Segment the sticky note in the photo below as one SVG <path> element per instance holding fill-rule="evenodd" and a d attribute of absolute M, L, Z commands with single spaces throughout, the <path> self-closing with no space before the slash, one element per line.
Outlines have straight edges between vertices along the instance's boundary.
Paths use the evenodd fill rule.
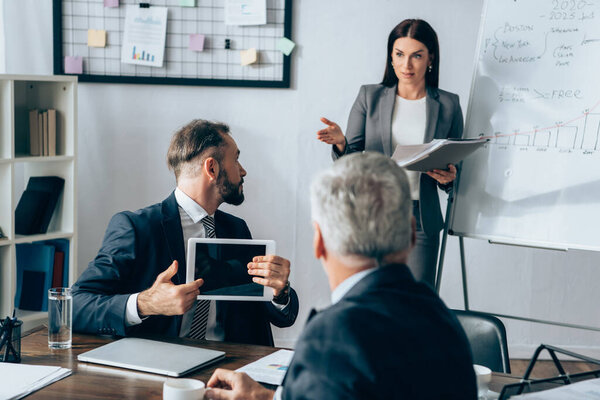
<path fill-rule="evenodd" d="M 82 74 L 83 72 L 82 57 L 80 56 L 66 56 L 64 60 L 64 72 L 67 74 Z"/>
<path fill-rule="evenodd" d="M 180 6 L 185 7 L 195 7 L 195 0 L 180 0 Z"/>
<path fill-rule="evenodd" d="M 107 7 L 119 7 L 119 0 L 104 0 L 104 6 Z"/>
<path fill-rule="evenodd" d="M 287 56 L 289 56 L 294 48 L 295 47 L 295 43 L 289 39 L 284 37 L 281 37 L 277 44 L 277 49 Z"/>
<path fill-rule="evenodd" d="M 106 45 L 106 31 L 104 30 L 97 30 L 89 29 L 88 32 L 88 46 L 91 47 L 105 47 Z"/>
<path fill-rule="evenodd" d="M 257 60 L 257 52 L 255 48 L 252 48 L 247 50 L 243 50 L 240 52 L 241 64 L 243 66 L 255 63 Z"/>
<path fill-rule="evenodd" d="M 205 37 L 201 34 L 190 34 L 189 37 L 189 49 L 193 51 L 203 51 Z"/>

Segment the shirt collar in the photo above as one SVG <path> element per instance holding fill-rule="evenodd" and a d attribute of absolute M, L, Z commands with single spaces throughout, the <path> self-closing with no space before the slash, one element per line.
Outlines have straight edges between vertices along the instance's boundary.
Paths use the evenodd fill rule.
<path fill-rule="evenodd" d="M 177 187 L 175 190 L 175 197 L 178 204 L 186 213 L 191 219 L 194 223 L 198 223 L 200 221 L 209 214 L 197 203 L 190 197 Z M 214 217 L 214 213 L 212 216 Z"/>
<path fill-rule="evenodd" d="M 375 271 L 378 268 L 374 267 L 359 272 L 352 275 L 339 284 L 331 294 L 331 299 L 332 305 L 336 303 L 351 289 L 361 280 L 366 276 Z"/>

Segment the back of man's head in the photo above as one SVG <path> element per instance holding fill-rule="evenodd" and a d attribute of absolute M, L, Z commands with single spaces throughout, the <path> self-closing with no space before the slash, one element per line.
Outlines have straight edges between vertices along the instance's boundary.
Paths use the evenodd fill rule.
<path fill-rule="evenodd" d="M 362 256 L 380 261 L 387 255 L 409 249 L 411 245 L 412 229 L 412 205 L 408 180 L 405 171 L 388 157 L 378 153 L 365 152 L 345 156 L 336 161 L 333 166 L 319 175 L 313 182 L 311 189 L 311 203 L 313 220 L 319 225 L 326 249 L 341 256 Z"/>
<path fill-rule="evenodd" d="M 208 157 L 213 157 L 220 163 L 223 157 L 223 147 L 227 144 L 224 135 L 229 134 L 230 130 L 228 125 L 221 123 L 197 119 L 192 121 L 173 134 L 167 155 L 167 161 L 169 169 L 173 170 L 177 180 L 181 174 L 193 176 L 197 175 L 201 168 L 202 161 Z M 200 156 L 199 160 L 195 159 Z"/>

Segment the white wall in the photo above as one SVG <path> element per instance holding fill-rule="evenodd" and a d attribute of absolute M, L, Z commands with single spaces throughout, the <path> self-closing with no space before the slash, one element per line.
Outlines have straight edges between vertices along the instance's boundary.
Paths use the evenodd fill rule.
<path fill-rule="evenodd" d="M 223 208 L 246 219 L 255 237 L 277 239 L 279 254 L 292 260 L 292 282 L 301 299 L 301 313 L 294 328 L 274 331 L 278 345 L 290 345 L 299 335 L 310 307 L 325 307 L 329 302 L 329 292 L 321 266 L 312 256 L 308 188 L 312 175 L 331 164 L 328 147 L 316 141 L 315 133 L 321 126 L 319 116 L 326 116 L 345 127 L 349 110 L 361 84 L 379 82 L 383 73 L 387 35 L 393 26 L 404 18 L 419 17 L 428 20 L 437 30 L 441 44 L 441 87 L 459 94 L 464 111 L 467 107 L 482 0 L 465 0 L 458 2 L 435 0 L 409 1 L 303 0 L 294 2 L 293 38 L 298 44 L 292 56 L 292 89 L 254 89 L 148 85 L 79 84 L 79 149 L 78 170 L 79 272 L 97 252 L 110 215 L 124 209 L 135 209 L 163 200 L 173 188 L 174 180 L 166 168 L 165 153 L 172 132 L 195 117 L 228 122 L 241 150 L 241 161 L 248 172 L 245 188 L 247 201 L 241 206 Z M 598 303 L 593 284 L 600 277 L 599 254 L 586 252 L 558 253 L 521 248 L 489 245 L 482 241 L 466 240 L 467 260 L 472 308 L 599 326 L 600 316 L 593 305 Z M 600 345 L 599 333 L 506 320 L 512 355 L 528 357 L 533 347 L 542 342 L 558 345 L 582 346 L 587 353 Z M 450 307 L 462 308 L 457 240 L 450 238 L 441 296 Z M 37 32 L 24 33 L 23 43 L 47 46 L 47 35 Z M 12 44 L 7 46 L 7 58 L 24 60 L 29 55 Z M 52 61 L 43 56 L 35 61 L 51 71 Z M 14 19 L 4 18 L 11 33 L 19 29 Z M 51 16 L 48 12 L 42 25 L 51 28 Z M 10 74 L 30 71 L 6 69 Z"/>

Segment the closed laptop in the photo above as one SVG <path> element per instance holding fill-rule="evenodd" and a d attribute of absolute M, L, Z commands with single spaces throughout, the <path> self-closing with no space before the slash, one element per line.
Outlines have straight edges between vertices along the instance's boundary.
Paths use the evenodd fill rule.
<path fill-rule="evenodd" d="M 221 359 L 225 357 L 225 352 L 169 343 L 138 338 L 123 338 L 79 355 L 77 360 L 82 361 L 142 371 L 176 377 L 184 375 Z"/>

